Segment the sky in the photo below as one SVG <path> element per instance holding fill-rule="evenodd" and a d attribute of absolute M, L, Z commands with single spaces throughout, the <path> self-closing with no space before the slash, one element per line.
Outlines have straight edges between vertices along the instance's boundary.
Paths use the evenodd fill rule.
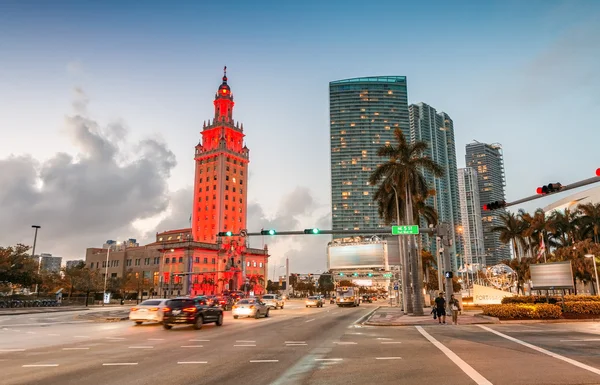
<path fill-rule="evenodd" d="M 600 165 L 597 149 L 600 133 L 597 112 L 600 105 L 600 1 L 464 1 L 251 1 L 206 2 L 130 1 L 5 1 L 0 2 L 0 176 L 0 245 L 33 242 L 32 224 L 41 225 L 36 251 L 53 253 L 66 259 L 83 259 L 86 247 L 99 247 L 108 239 L 136 238 L 144 243 L 152 239 L 155 232 L 189 225 L 194 147 L 199 142 L 203 121 L 213 117 L 213 101 L 225 64 L 235 100 L 234 118 L 243 123 L 250 157 L 248 224 L 250 232 L 264 227 L 291 230 L 331 226 L 328 82 L 344 78 L 378 75 L 407 75 L 409 103 L 424 102 L 450 115 L 454 121 L 459 168 L 464 166 L 465 145 L 473 140 L 502 144 L 505 158 L 507 200 L 514 200 L 534 194 L 536 187 L 552 182 L 569 183 L 590 177 Z M 292 271 L 313 272 L 325 269 L 327 236 L 252 239 L 253 246 L 269 245 L 276 268 L 289 256 Z M 528 211 L 544 206 L 561 197 L 549 197 L 521 206 Z"/>

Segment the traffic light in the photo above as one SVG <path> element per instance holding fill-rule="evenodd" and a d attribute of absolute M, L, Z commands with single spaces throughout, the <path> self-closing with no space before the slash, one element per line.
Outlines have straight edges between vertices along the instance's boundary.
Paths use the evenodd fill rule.
<path fill-rule="evenodd" d="M 345 273 L 341 272 L 340 271 L 339 276 L 344 276 L 344 274 Z"/>
<path fill-rule="evenodd" d="M 368 274 L 369 277 L 372 277 L 373 275 L 370 271 Z"/>
<path fill-rule="evenodd" d="M 226 231 L 228 232 L 220 232 L 219 231 L 218 236 L 222 237 L 226 236 L 229 237 L 233 235 L 234 234 L 230 231 Z"/>
<path fill-rule="evenodd" d="M 507 206 L 505 201 L 496 201 L 484 205 L 483 208 L 485 211 L 489 211 L 496 210 Z"/>
<path fill-rule="evenodd" d="M 536 188 L 538 189 L 536 190 L 537 194 L 543 194 L 543 195 L 560 191 L 562 187 L 561 183 L 556 182 L 558 183 L 551 183 L 547 185 L 540 187 Z"/>
<path fill-rule="evenodd" d="M 313 228 L 311 229 L 306 229 L 304 230 L 304 234 L 320 234 L 320 230 L 317 228 Z"/>
<path fill-rule="evenodd" d="M 275 235 L 276 233 L 276 231 L 272 229 L 268 229 L 270 230 L 261 230 L 261 235 Z"/>
<path fill-rule="evenodd" d="M 358 273 L 356 272 L 352 274 L 354 275 L 352 276 L 357 277 L 358 275 Z"/>
<path fill-rule="evenodd" d="M 596 171 L 596 176 L 600 177 L 600 169 L 599 167 Z"/>
<path fill-rule="evenodd" d="M 445 278 L 453 279 L 451 278 L 453 278 L 453 272 L 449 271 L 445 272 Z"/>

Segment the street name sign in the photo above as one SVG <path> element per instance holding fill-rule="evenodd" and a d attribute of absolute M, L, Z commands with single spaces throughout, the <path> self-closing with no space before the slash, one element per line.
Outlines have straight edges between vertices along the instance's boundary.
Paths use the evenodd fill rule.
<path fill-rule="evenodd" d="M 419 226 L 417 225 L 402 225 L 400 226 L 392 226 L 392 235 L 415 235 L 419 234 Z"/>

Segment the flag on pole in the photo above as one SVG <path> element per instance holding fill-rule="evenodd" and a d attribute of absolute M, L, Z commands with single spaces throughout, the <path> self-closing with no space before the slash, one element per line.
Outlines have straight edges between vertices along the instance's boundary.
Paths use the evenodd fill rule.
<path fill-rule="evenodd" d="M 538 261 L 544 254 L 546 250 L 546 249 L 543 237 L 542 237 L 538 251 L 537 256 Z"/>

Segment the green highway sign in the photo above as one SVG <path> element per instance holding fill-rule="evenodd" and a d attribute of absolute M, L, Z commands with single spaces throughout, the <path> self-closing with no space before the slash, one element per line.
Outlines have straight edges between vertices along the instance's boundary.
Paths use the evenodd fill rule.
<path fill-rule="evenodd" d="M 417 225 L 403 225 L 401 226 L 392 226 L 392 235 L 415 235 L 419 234 L 419 226 Z"/>

